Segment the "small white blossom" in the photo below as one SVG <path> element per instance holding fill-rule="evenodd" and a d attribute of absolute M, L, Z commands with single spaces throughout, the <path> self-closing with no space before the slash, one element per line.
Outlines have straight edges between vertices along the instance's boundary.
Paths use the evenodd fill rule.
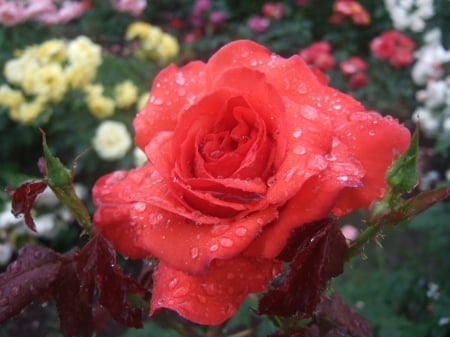
<path fill-rule="evenodd" d="M 130 148 L 132 144 L 132 139 L 124 123 L 113 121 L 105 121 L 97 128 L 93 143 L 94 149 L 102 159 L 109 160 L 116 160 L 122 158 Z"/>
<path fill-rule="evenodd" d="M 8 263 L 13 253 L 13 248 L 10 243 L 6 242 L 4 243 L 0 243 L 0 265 L 4 265 L 4 264 Z"/>

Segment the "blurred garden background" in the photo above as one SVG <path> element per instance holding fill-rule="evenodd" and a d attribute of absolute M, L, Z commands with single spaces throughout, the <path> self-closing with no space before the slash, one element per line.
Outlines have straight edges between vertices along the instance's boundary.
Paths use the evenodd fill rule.
<path fill-rule="evenodd" d="M 49 191 L 40 196 L 33 211 L 38 233 L 30 232 L 20 219 L 14 218 L 5 186 L 16 187 L 26 180 L 41 177 L 36 163 L 42 154 L 42 138 L 39 128 L 45 131 L 50 150 L 68 167 L 74 161 L 75 183 L 79 194 L 92 210 L 90 187 L 101 175 L 119 168 L 127 169 L 142 164 L 146 157 L 134 147 L 132 121 L 137 111 L 145 105 L 153 77 L 171 61 L 180 66 L 194 59 L 205 60 L 222 45 L 235 39 L 253 39 L 286 58 L 297 53 L 309 64 L 325 73 L 331 85 L 361 100 L 368 109 L 394 116 L 412 130 L 420 119 L 421 134 L 419 166 L 421 179 L 417 188 L 425 190 L 450 183 L 450 0 L 296 0 L 274 1 L 204 0 L 89 0 L 77 1 L 55 0 L 0 0 L 0 271 L 4 269 L 20 247 L 29 242 L 37 242 L 62 252 L 77 244 L 81 230 L 68 212 Z M 450 205 L 445 201 L 411 221 L 386 232 L 380 246 L 369 244 L 362 259 L 355 259 L 331 286 L 339 290 L 348 303 L 371 321 L 376 337 L 449 337 L 450 331 Z M 0 336 L 60 336 L 57 315 L 51 303 L 38 303 L 19 316 L 0 325 Z M 158 317 L 146 322 L 144 330 L 124 329 L 98 313 L 99 336 L 201 336 L 206 330 L 181 322 L 178 331 L 167 325 L 167 317 Z M 275 325 L 267 318 L 254 316 L 249 309 L 253 304 L 251 297 L 231 321 L 207 336 L 266 336 L 275 331 Z M 347 217 L 342 224 L 351 234 L 364 226 Z M 133 261 L 123 261 L 126 268 L 133 272 Z"/>

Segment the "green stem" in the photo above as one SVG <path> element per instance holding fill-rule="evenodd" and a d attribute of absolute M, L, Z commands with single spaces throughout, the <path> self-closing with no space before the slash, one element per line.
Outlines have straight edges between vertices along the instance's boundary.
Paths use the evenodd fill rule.
<path fill-rule="evenodd" d="M 350 247 L 349 247 L 345 256 L 345 261 L 347 262 L 361 251 L 363 247 L 368 241 L 372 239 L 379 233 L 381 229 L 381 223 L 377 223 L 367 228 L 352 242 L 352 243 Z"/>

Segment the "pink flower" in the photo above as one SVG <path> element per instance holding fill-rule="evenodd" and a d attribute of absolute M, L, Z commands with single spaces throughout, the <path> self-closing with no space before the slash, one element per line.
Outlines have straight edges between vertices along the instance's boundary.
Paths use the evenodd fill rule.
<path fill-rule="evenodd" d="M 33 1 L 29 1 L 29 5 L 26 7 L 25 11 L 25 15 L 26 15 L 28 19 L 36 17 L 41 15 L 45 13 L 51 13 L 55 12 L 56 9 L 53 0 L 35 0 Z"/>
<path fill-rule="evenodd" d="M 27 20 L 25 9 L 23 3 L 2 2 L 0 5 L 0 23 L 1 23 L 7 26 L 12 26 L 24 21 Z"/>
<path fill-rule="evenodd" d="M 221 26 L 226 20 L 226 16 L 225 12 L 221 11 L 216 11 L 212 12 L 209 19 L 212 24 L 216 27 Z"/>
<path fill-rule="evenodd" d="M 341 72 L 345 75 L 351 75 L 360 72 L 365 71 L 367 68 L 367 63 L 361 58 L 357 56 L 351 56 L 346 60 L 340 63 L 340 68 Z"/>
<path fill-rule="evenodd" d="M 341 230 L 343 234 L 346 239 L 352 241 L 356 239 L 358 235 L 359 232 L 357 228 L 352 225 L 344 225 L 341 229 Z"/>
<path fill-rule="evenodd" d="M 329 19 L 329 22 L 336 24 L 341 23 L 346 17 L 350 17 L 355 25 L 366 25 L 370 23 L 370 17 L 368 13 L 362 5 L 358 1 L 352 0 L 336 0 L 333 6 L 333 13 Z"/>
<path fill-rule="evenodd" d="M 284 12 L 284 8 L 283 4 L 279 3 L 272 2 L 268 2 L 262 5 L 262 13 L 264 17 L 275 19 L 281 19 L 283 16 Z"/>
<path fill-rule="evenodd" d="M 255 33 L 261 33 L 265 31 L 269 26 L 270 25 L 270 21 L 266 18 L 259 16 L 252 16 L 247 22 L 247 27 L 252 31 Z"/>
<path fill-rule="evenodd" d="M 111 0 L 111 4 L 114 9 L 120 12 L 125 12 L 130 14 L 133 16 L 138 16 L 142 13 L 146 6 L 146 1 L 144 0 Z"/>
<path fill-rule="evenodd" d="M 356 73 L 351 75 L 348 83 L 350 88 L 353 89 L 358 89 L 365 86 L 367 84 L 368 80 L 367 74 L 364 72 L 358 72 Z"/>
<path fill-rule="evenodd" d="M 318 41 L 313 43 L 307 47 L 299 51 L 300 57 L 309 65 L 317 68 L 323 71 L 328 71 L 333 67 L 335 63 L 335 59 L 331 53 L 331 46 L 328 42 L 324 41 Z"/>
<path fill-rule="evenodd" d="M 60 9 L 56 11 L 57 10 L 47 12 L 37 18 L 42 23 L 48 25 L 66 23 L 81 16 L 86 9 L 86 5 L 82 2 L 72 1 L 64 1 Z"/>
<path fill-rule="evenodd" d="M 379 36 L 373 39 L 370 43 L 370 48 L 375 57 L 386 60 L 394 67 L 399 67 L 406 66 L 412 63 L 413 59 L 413 55 L 412 54 L 415 47 L 414 41 L 397 30 L 390 30 L 383 33 Z"/>

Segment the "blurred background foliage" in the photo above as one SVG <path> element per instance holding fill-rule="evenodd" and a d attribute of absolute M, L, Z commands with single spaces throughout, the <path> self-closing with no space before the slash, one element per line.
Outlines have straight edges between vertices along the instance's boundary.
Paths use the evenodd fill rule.
<path fill-rule="evenodd" d="M 194 59 L 207 60 L 221 45 L 236 39 L 251 39 L 286 57 L 296 54 L 309 55 L 311 64 L 325 72 L 331 85 L 350 94 L 365 104 L 367 108 L 395 116 L 412 130 L 417 119 L 421 119 L 422 127 L 419 190 L 447 184 L 450 179 L 449 151 L 450 147 L 450 2 L 446 0 L 355 1 L 351 0 L 244 1 L 236 0 L 154 0 L 141 2 L 141 7 L 135 11 L 115 8 L 110 1 L 80 1 L 82 9 L 78 16 L 52 24 L 42 24 L 38 16 L 25 18 L 12 23 L 6 21 L 5 11 L 0 10 L 0 87 L 0 131 L 1 135 L 0 164 L 0 268 L 4 268 L 20 246 L 31 241 L 38 241 L 61 251 L 67 250 L 76 240 L 80 230 L 72 224 L 73 220 L 51 197 L 43 198 L 34 211 L 43 235 L 32 234 L 17 220 L 11 218 L 8 198 L 3 191 L 5 186 L 16 186 L 25 180 L 38 177 L 37 160 L 42 154 L 40 127 L 45 131 L 50 149 L 68 167 L 76 157 L 75 180 L 85 201 L 90 205 L 89 192 L 94 181 L 103 174 L 119 168 L 129 169 L 143 161 L 132 145 L 111 144 L 109 139 L 98 140 L 99 128 L 107 121 L 119 122 L 127 131 L 113 129 L 124 141 L 133 136 L 132 119 L 145 100 L 153 79 L 157 72 L 170 62 L 182 65 Z M 356 259 L 332 285 L 373 324 L 376 337 L 450 337 L 450 259 L 448 254 L 450 233 L 450 206 L 444 202 L 406 224 L 387 233 L 381 248 L 375 245 L 367 246 L 364 259 Z M 23 91 L 24 103 L 35 99 L 36 95 L 11 82 L 5 69 L 11 60 L 19 57 L 31 46 L 38 46 L 53 39 L 72 41 L 81 36 L 87 36 L 92 44 L 101 48 L 101 61 L 93 79 L 80 87 L 70 87 L 59 101 L 47 101 L 34 119 L 12 118 L 11 107 L 2 101 L 2 92 Z M 219 332 L 226 336 L 266 336 L 275 330 L 275 325 L 269 320 L 248 313 L 255 302 L 250 298 L 235 317 Z M 25 336 L 24 331 L 34 331 L 34 335 L 58 336 L 54 311 L 46 310 L 36 318 L 32 312 L 13 320 L 0 329 L 0 336 Z M 108 336 L 176 336 L 180 334 L 153 320 L 146 322 L 144 330 L 125 330 L 117 326 L 98 334 Z M 90 84 L 102 86 L 101 97 L 112 103 L 113 109 L 104 116 L 93 113 L 88 101 Z M 138 95 L 129 106 L 120 106 L 115 87 L 128 79 L 137 89 Z M 413 43 L 410 49 L 398 42 L 383 41 L 381 53 L 371 42 L 383 33 L 392 30 Z M 399 46 L 403 47 L 400 61 L 394 64 L 382 53 Z M 357 56 L 362 61 L 343 68 L 343 62 Z M 317 42 L 326 42 L 307 54 L 301 53 Z M 419 82 L 413 72 L 426 74 L 424 82 Z M 433 53 L 423 48 L 429 45 L 434 45 Z M 59 216 L 45 217 L 57 209 Z M 351 223 L 358 229 L 364 224 Z M 191 327 L 197 331 L 205 331 L 200 327 Z M 108 157 L 109 150 L 118 152 Z M 144 25 L 131 27 L 141 21 Z M 61 65 L 67 67 L 67 59 Z"/>

